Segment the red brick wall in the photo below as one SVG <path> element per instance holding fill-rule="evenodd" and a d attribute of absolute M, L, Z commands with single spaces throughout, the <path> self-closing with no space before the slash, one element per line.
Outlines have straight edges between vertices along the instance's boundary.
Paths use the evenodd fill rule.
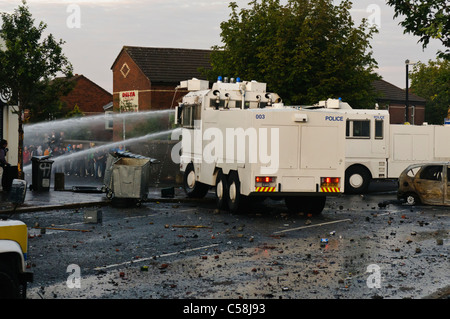
<path fill-rule="evenodd" d="M 152 88 L 151 97 L 151 103 L 152 109 L 169 109 L 174 107 L 178 105 L 178 103 L 185 94 L 188 93 L 185 89 L 181 90 L 177 90 L 175 95 L 175 88 L 179 83 L 171 85 L 163 84 L 153 84 Z"/>
<path fill-rule="evenodd" d="M 95 114 L 104 113 L 103 106 L 111 102 L 112 100 L 112 95 L 85 77 L 81 75 L 75 80 L 76 84 L 73 90 L 66 96 L 61 98 L 62 101 L 65 102 L 69 110 L 73 110 L 76 104 L 82 112 L 86 115 L 91 115 Z"/>
<path fill-rule="evenodd" d="M 177 101 L 188 92 L 184 90 L 178 90 L 175 99 L 174 99 L 175 87 L 180 83 L 154 83 L 143 73 L 139 67 L 131 58 L 126 51 L 122 51 L 116 60 L 112 68 L 113 76 L 114 111 L 119 111 L 119 92 L 124 91 L 131 91 L 135 90 L 139 91 L 139 111 L 166 109 L 169 109 L 172 105 L 172 100 L 174 100 L 173 105 L 177 105 Z M 130 70 L 125 78 L 121 71 L 120 71 L 124 65 L 125 62 Z"/>
<path fill-rule="evenodd" d="M 139 111 L 168 109 L 177 105 L 179 100 L 188 92 L 185 90 L 178 90 L 174 100 L 175 87 L 180 83 L 152 83 L 128 54 L 127 52 L 122 51 L 116 60 L 112 68 L 113 76 L 113 108 L 114 112 L 119 112 L 119 92 L 126 91 L 138 91 L 139 102 Z M 113 128 L 115 142 L 123 139 L 123 124 L 119 121 L 115 121 Z M 130 70 L 125 78 L 121 71 L 125 62 Z"/>
<path fill-rule="evenodd" d="M 139 111 L 146 110 L 151 108 L 150 99 L 150 94 L 151 84 L 149 80 L 126 52 L 123 50 L 116 60 L 112 68 L 113 76 L 113 97 L 114 111 L 119 112 L 119 92 L 137 90 L 139 91 Z M 125 78 L 120 70 L 121 70 L 124 64 L 125 62 L 130 70 Z"/>
<path fill-rule="evenodd" d="M 391 124 L 404 124 L 405 120 L 405 105 L 394 104 L 389 105 L 390 121 Z M 409 119 L 409 123 L 417 125 L 422 125 L 425 119 L 425 106 L 416 106 L 415 109 L 414 124 L 412 118 L 413 110 L 411 104 L 408 110 Z"/>
<path fill-rule="evenodd" d="M 136 64 L 126 52 L 122 51 L 116 60 L 112 68 L 113 78 L 113 112 L 120 112 L 119 103 L 120 99 L 119 96 L 119 92 L 126 91 L 131 91 L 138 90 L 139 102 L 139 111 L 147 110 L 150 109 L 150 95 L 151 83 Z M 123 125 L 122 121 L 114 121 L 113 128 L 113 140 L 118 141 L 122 140 L 123 132 Z M 125 78 L 121 71 L 121 70 L 125 62 L 130 70 Z"/>

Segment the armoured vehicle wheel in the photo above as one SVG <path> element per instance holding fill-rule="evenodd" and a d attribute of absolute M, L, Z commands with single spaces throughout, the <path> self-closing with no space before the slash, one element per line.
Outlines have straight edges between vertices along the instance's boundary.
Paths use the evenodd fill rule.
<path fill-rule="evenodd" d="M 227 205 L 228 186 L 227 182 L 227 178 L 228 177 L 223 174 L 222 170 L 219 170 L 216 179 L 216 184 L 215 191 L 217 208 L 220 209 L 226 209 Z"/>
<path fill-rule="evenodd" d="M 229 211 L 232 213 L 236 213 L 239 209 L 241 199 L 240 188 L 240 183 L 238 173 L 235 171 L 230 171 L 230 173 L 228 177 L 228 188 L 227 186 L 228 193 L 228 197 L 227 199 Z"/>
<path fill-rule="evenodd" d="M 345 192 L 351 194 L 362 194 L 367 192 L 370 182 L 371 177 L 370 174 L 366 168 L 358 166 L 351 166 L 346 170 L 345 177 Z"/>
<path fill-rule="evenodd" d="M 323 211 L 325 204 L 326 200 L 326 196 L 289 196 L 285 198 L 286 205 L 289 211 L 293 213 L 307 213 L 315 215 L 315 214 L 319 214 Z"/>
<path fill-rule="evenodd" d="M 184 175 L 183 183 L 184 189 L 188 197 L 195 198 L 203 198 L 207 193 L 209 189 L 209 186 L 200 182 L 196 181 L 196 178 L 193 164 L 189 163 L 186 168 Z"/>

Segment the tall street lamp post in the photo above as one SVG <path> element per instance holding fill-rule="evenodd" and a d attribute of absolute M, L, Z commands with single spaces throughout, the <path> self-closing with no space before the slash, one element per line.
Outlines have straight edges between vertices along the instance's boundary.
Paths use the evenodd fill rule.
<path fill-rule="evenodd" d="M 417 63 L 413 63 L 411 62 L 407 59 L 405 62 L 406 68 L 406 94 L 405 113 L 405 123 L 409 122 L 409 65 L 414 65 Z M 413 122 L 412 124 L 414 124 Z"/>

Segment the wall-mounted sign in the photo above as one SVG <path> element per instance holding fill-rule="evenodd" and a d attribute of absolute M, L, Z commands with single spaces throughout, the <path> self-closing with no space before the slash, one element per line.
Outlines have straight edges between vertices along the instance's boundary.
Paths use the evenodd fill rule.
<path fill-rule="evenodd" d="M 119 93 L 120 112 L 138 112 L 139 108 L 138 90 L 137 92 L 137 90 L 134 91 L 123 91 L 119 92 Z"/>

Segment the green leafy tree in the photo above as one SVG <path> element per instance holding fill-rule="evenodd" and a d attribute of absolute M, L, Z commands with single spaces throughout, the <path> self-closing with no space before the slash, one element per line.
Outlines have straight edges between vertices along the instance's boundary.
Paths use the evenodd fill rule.
<path fill-rule="evenodd" d="M 410 76 L 411 78 L 411 91 L 427 100 L 426 109 L 426 121 L 432 124 L 443 124 L 443 119 L 450 116 L 450 60 L 439 59 L 436 61 L 429 60 L 428 64 L 418 63 L 414 68 Z"/>
<path fill-rule="evenodd" d="M 67 117 L 69 117 L 74 111 L 69 108 L 61 99 L 61 97 L 66 96 L 72 91 L 76 83 L 72 81 L 68 81 L 67 78 L 57 78 L 50 81 L 42 81 L 37 84 L 37 91 L 32 101 L 31 100 L 28 107 L 29 111 L 29 117 L 24 122 L 34 123 Z M 79 114 L 75 112 L 75 116 Z"/>
<path fill-rule="evenodd" d="M 5 45 L 4 50 L 0 52 L 0 88 L 8 88 L 12 94 L 12 101 L 18 104 L 19 126 L 18 164 L 19 178 L 23 178 L 23 126 L 22 119 L 23 111 L 28 108 L 41 87 L 40 83 L 54 77 L 57 73 L 61 72 L 67 76 L 71 76 L 72 72 L 72 66 L 62 52 L 62 46 L 64 42 L 61 40 L 57 41 L 51 34 L 42 40 L 43 33 L 47 26 L 43 21 L 36 26 L 25 0 L 20 4 L 13 14 L 1 13 L 1 17 L 3 22 L 0 33 L 0 37 L 4 39 Z"/>
<path fill-rule="evenodd" d="M 75 104 L 74 108 L 66 114 L 66 118 L 78 117 L 82 117 L 84 114 L 81 110 L 77 104 Z"/>
<path fill-rule="evenodd" d="M 223 45 L 213 47 L 211 58 L 212 69 L 205 72 L 209 80 L 213 81 L 219 75 L 260 81 L 268 83 L 268 90 L 278 93 L 286 104 L 311 104 L 327 98 L 341 98 L 355 107 L 373 107 L 375 99 L 372 83 L 378 77 L 373 71 L 377 64 L 372 56 L 370 40 L 377 31 L 375 27 L 369 27 L 364 19 L 359 27 L 355 25 L 350 14 L 351 3 L 345 0 L 335 7 L 332 0 L 289 0 L 285 6 L 277 0 L 255 0 L 249 3 L 249 8 L 239 9 L 235 2 L 230 3 L 231 12 L 229 20 L 221 23 L 221 36 Z"/>
<path fill-rule="evenodd" d="M 404 20 L 399 23 L 404 28 L 404 32 L 413 34 L 420 37 L 419 42 L 422 43 L 423 48 L 426 48 L 429 43 L 430 39 L 438 39 L 447 48 L 444 53 L 440 51 L 438 55 L 442 58 L 446 59 L 450 59 L 450 6 L 448 0 L 388 0 L 387 4 L 393 7 L 395 11 L 394 19 L 400 15 L 404 16 Z"/>

